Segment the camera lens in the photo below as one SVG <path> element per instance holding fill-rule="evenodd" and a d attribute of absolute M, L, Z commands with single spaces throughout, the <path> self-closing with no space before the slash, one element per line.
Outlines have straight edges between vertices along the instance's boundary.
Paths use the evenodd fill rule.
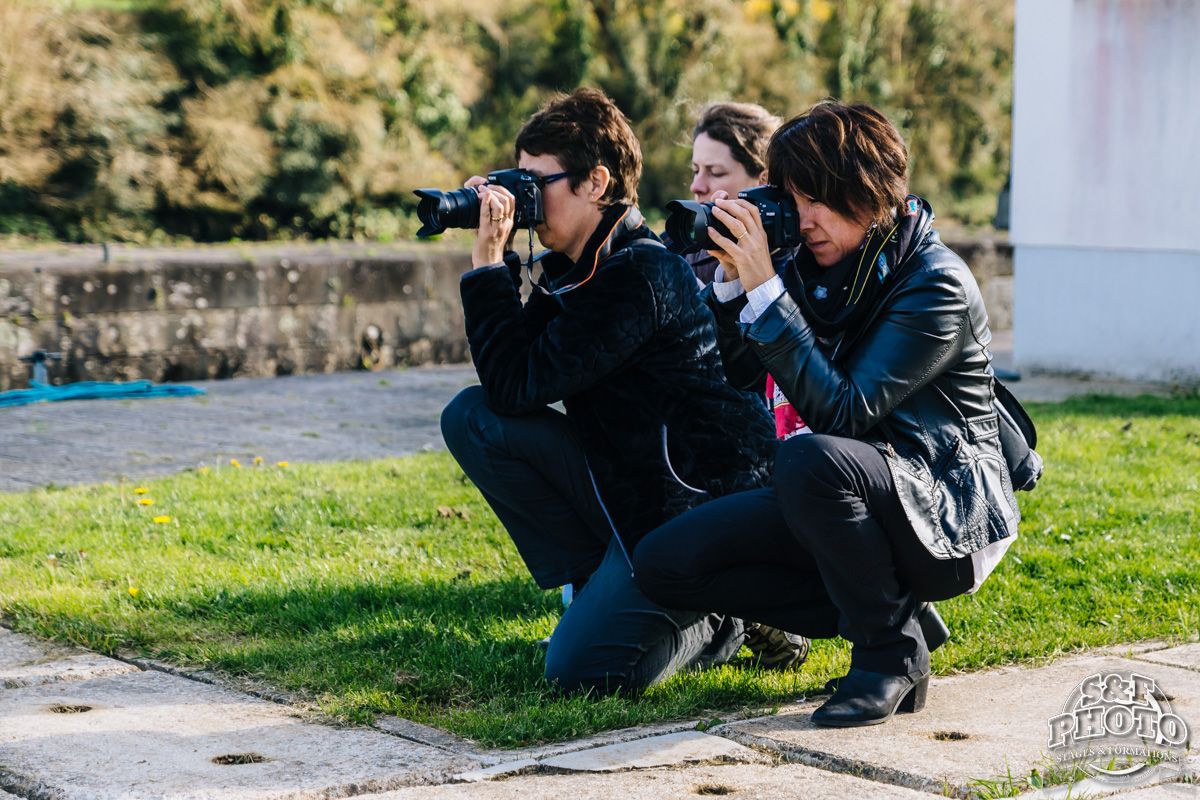
<path fill-rule="evenodd" d="M 705 249 L 719 249 L 710 238 L 707 230 L 710 226 L 723 236 L 733 238 L 724 225 L 715 219 L 712 213 L 713 203 L 698 203 L 693 201 L 675 200 L 667 204 L 666 234 L 671 241 L 671 250 L 683 254 Z"/>
<path fill-rule="evenodd" d="M 480 205 L 477 193 L 473 188 L 464 188 L 448 192 L 432 189 L 418 189 L 414 192 L 420 199 L 417 212 L 423 227 L 416 233 L 420 238 L 439 234 L 449 228 L 478 228 L 480 218 Z"/>

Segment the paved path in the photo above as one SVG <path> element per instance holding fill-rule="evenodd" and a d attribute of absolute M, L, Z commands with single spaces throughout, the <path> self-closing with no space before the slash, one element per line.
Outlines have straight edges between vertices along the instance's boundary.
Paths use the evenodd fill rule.
<path fill-rule="evenodd" d="M 239 379 L 191 383 L 206 390 L 206 396 L 139 400 L 92 400 L 37 404 L 0 410 L 0 492 L 46 485 L 106 481 L 168 474 L 203 464 L 222 464 L 235 457 L 246 463 L 256 455 L 275 461 L 302 462 L 384 458 L 442 446 L 438 418 L 442 407 L 459 389 L 477 380 L 472 366 L 418 368 L 375 373 L 358 372 L 296 377 Z"/>
<path fill-rule="evenodd" d="M 1074 656 L 1037 669 L 1008 668 L 934 679 L 927 708 L 921 714 L 897 716 L 883 728 L 816 729 L 809 720 L 817 701 L 801 698 L 772 715 L 728 723 L 700 732 L 694 721 L 632 729 L 522 752 L 487 750 L 422 726 L 332 727 L 286 705 L 246 696 L 228 687 L 46 643 L 0 628 L 0 800 L 58 798 L 210 798 L 258 800 L 341 797 L 398 800 L 419 798 L 523 800 L 692 797 L 698 795 L 733 795 L 737 798 L 841 798 L 918 800 L 946 794 L 965 797 L 981 787 L 978 781 L 1047 771 L 1047 726 L 1086 676 L 1129 670 L 1156 680 L 1158 694 L 1182 720 L 1200 724 L 1200 645 L 1145 645 Z M 1141 800 L 1200 797 L 1200 786 L 1178 782 L 1200 767 L 1200 756 L 1160 769 L 1154 779 L 1167 785 L 1120 797 Z M 1092 780 L 1074 788 L 1072 796 L 1099 797 L 1125 788 Z M 1065 795 L 1062 786 L 1048 796 Z"/>
<path fill-rule="evenodd" d="M 472 366 L 420 367 L 375 373 L 358 372 L 311 376 L 194 382 L 208 392 L 204 397 L 139 400 L 99 400 L 41 404 L 0 410 L 0 491 L 17 491 L 50 484 L 88 483 L 169 474 L 194 466 L 227 463 L 231 457 L 246 461 L 259 454 L 269 461 L 307 462 L 382 458 L 442 447 L 438 421 L 441 408 L 459 389 L 477 381 Z M 1134 394 L 1165 391 L 1165 386 L 1028 376 L 1010 386 L 1022 400 L 1057 400 L 1084 393 Z M 1008 350 L 997 350 L 997 365 L 1012 364 Z"/>

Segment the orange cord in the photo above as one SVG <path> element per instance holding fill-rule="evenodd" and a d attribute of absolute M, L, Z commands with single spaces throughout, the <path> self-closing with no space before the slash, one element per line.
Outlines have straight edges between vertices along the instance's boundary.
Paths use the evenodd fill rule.
<path fill-rule="evenodd" d="M 590 281 L 597 271 L 600 254 L 602 247 L 598 247 L 595 252 L 593 266 L 588 276 L 579 282 L 553 291 L 549 294 L 556 295 L 577 289 Z M 606 243 L 616 229 L 625 218 L 633 207 L 631 205 L 616 221 L 605 238 Z"/>

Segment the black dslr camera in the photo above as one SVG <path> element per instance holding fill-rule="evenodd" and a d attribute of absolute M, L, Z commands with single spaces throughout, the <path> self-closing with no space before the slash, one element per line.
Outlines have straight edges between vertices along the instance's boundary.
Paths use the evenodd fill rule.
<path fill-rule="evenodd" d="M 674 200 L 667 204 L 666 231 L 672 251 L 682 254 L 703 250 L 721 249 L 710 239 L 707 228 L 711 227 L 730 240 L 735 238 L 725 225 L 713 216 L 714 203 Z M 793 248 L 804 241 L 800 233 L 799 217 L 792 195 L 772 185 L 762 185 L 739 192 L 738 198 L 748 200 L 757 206 L 767 235 L 769 248 L 772 252 L 782 247 Z"/>
<path fill-rule="evenodd" d="M 434 189 L 418 189 L 414 192 L 420 199 L 417 211 L 422 226 L 416 235 L 423 237 L 439 234 L 450 228 L 478 228 L 480 223 L 480 200 L 474 188 L 463 188 L 447 192 Z M 488 173 L 487 183 L 504 187 L 515 197 L 514 229 L 532 227 L 545 221 L 542 197 L 542 179 L 530 171 L 522 169 L 506 169 Z"/>

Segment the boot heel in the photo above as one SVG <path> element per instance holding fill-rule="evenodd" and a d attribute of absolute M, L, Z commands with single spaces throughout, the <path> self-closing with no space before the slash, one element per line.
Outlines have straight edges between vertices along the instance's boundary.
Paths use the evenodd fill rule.
<path fill-rule="evenodd" d="M 898 713 L 915 713 L 921 711 L 925 706 L 927 695 L 929 678 L 927 676 L 916 683 L 900 703 L 897 709 Z"/>

